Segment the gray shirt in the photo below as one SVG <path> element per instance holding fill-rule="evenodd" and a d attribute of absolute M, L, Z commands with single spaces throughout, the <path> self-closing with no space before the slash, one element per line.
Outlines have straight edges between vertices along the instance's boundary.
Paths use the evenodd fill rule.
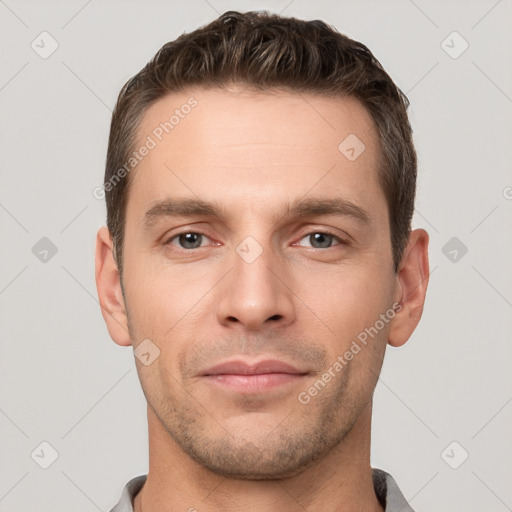
<path fill-rule="evenodd" d="M 386 512 L 414 512 L 405 499 L 392 476 L 382 470 L 374 468 L 372 472 L 374 488 L 377 495 Z M 124 488 L 119 503 L 109 512 L 133 512 L 133 502 L 134 498 L 146 481 L 147 475 L 141 475 L 130 480 Z"/>

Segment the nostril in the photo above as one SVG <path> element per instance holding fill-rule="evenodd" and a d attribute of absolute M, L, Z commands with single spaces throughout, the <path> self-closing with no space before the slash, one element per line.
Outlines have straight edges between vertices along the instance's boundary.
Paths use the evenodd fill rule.
<path fill-rule="evenodd" d="M 272 316 L 267 320 L 280 320 L 282 317 L 282 315 L 276 314 Z"/>

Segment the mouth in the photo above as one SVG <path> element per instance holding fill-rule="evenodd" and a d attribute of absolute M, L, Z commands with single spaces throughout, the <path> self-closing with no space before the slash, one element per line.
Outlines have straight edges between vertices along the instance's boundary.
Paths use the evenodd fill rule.
<path fill-rule="evenodd" d="M 267 392 L 275 389 L 298 384 L 309 373 L 300 370 L 289 364 L 278 360 L 266 360 L 255 363 L 249 363 L 239 360 L 235 360 L 225 362 L 207 369 L 199 375 L 205 378 L 209 383 L 238 393 L 255 394 Z"/>

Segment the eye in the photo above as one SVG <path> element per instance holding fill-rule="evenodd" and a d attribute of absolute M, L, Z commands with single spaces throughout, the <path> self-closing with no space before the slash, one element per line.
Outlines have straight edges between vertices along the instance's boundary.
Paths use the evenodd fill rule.
<path fill-rule="evenodd" d="M 210 240 L 207 236 L 198 232 L 182 232 L 184 233 L 175 234 L 165 242 L 165 245 L 171 245 L 186 250 L 190 250 L 197 249 L 206 245 L 205 241 Z M 309 245 L 304 245 L 302 246 L 318 249 L 326 249 L 331 247 L 334 245 L 342 245 L 346 243 L 338 236 L 328 232 L 318 231 L 307 234 L 296 244 L 301 245 L 300 241 L 305 240 L 309 241 Z M 333 242 L 339 242 L 336 244 Z"/>
<path fill-rule="evenodd" d="M 170 245 L 177 246 L 182 249 L 196 249 L 203 246 L 202 242 L 209 237 L 207 237 L 201 233 L 193 232 L 185 232 L 173 236 L 165 242 L 166 245 Z"/>
<path fill-rule="evenodd" d="M 340 243 L 338 245 L 345 243 L 341 238 L 331 233 L 319 231 L 317 232 L 313 232 L 307 235 L 301 239 L 301 241 L 307 239 L 310 243 L 309 247 L 317 249 L 322 249 L 329 248 L 333 245 L 333 241 L 337 241 Z"/>

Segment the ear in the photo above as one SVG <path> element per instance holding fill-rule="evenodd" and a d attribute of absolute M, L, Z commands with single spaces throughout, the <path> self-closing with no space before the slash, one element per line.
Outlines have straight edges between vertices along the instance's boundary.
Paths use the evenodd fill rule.
<path fill-rule="evenodd" d="M 388 336 L 388 343 L 392 346 L 397 347 L 406 343 L 417 326 L 422 315 L 429 278 L 428 243 L 429 239 L 428 233 L 422 229 L 416 229 L 410 233 L 408 244 L 405 249 L 396 277 L 395 301 L 401 305 L 396 308 L 396 313 L 390 324 Z"/>
<path fill-rule="evenodd" d="M 101 227 L 98 232 L 96 239 L 95 264 L 95 276 L 98 295 L 102 314 L 108 329 L 110 335 L 114 342 L 122 346 L 130 346 L 131 342 L 129 334 L 125 304 L 122 292 L 120 278 L 117 265 L 113 255 L 113 245 L 110 233 L 106 227 Z"/>

